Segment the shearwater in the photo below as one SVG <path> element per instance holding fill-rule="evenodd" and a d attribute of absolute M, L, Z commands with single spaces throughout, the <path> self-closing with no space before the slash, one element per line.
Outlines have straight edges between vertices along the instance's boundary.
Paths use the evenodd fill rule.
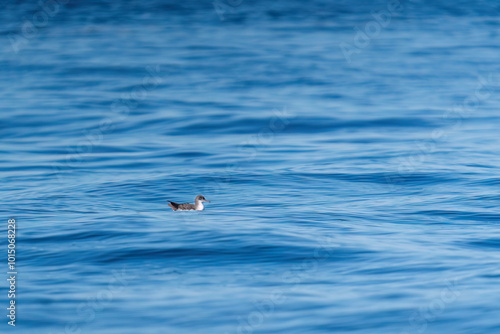
<path fill-rule="evenodd" d="M 210 204 L 210 201 L 206 200 L 204 196 L 200 195 L 197 195 L 195 199 L 195 204 L 187 203 L 183 203 L 181 204 L 170 201 L 169 201 L 168 205 L 175 211 L 189 211 L 194 210 L 199 211 L 204 210 L 204 207 L 203 202 L 209 202 Z"/>

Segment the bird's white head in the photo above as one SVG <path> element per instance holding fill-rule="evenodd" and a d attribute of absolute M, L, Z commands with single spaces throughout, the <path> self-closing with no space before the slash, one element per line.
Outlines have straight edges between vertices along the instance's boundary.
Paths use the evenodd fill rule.
<path fill-rule="evenodd" d="M 196 210 L 203 210 L 204 208 L 203 202 L 209 202 L 210 204 L 210 201 L 206 200 L 206 198 L 202 195 L 197 195 L 195 199 L 195 204 Z"/>

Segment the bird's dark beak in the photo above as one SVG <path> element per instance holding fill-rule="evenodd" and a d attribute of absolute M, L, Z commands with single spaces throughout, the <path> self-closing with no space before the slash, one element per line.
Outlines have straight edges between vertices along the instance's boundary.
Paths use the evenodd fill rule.
<path fill-rule="evenodd" d="M 211 203 L 211 201 L 207 200 L 204 201 L 207 202 Z"/>

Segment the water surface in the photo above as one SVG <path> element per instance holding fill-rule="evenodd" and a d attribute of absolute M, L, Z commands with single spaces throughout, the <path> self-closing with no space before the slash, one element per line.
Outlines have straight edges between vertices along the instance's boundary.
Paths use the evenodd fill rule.
<path fill-rule="evenodd" d="M 380 25 L 371 13 L 389 10 L 387 1 L 225 2 L 216 10 L 211 2 L 70 2 L 61 6 L 29 36 L 21 28 L 43 9 L 39 3 L 6 1 L 1 12 L 3 50 L 0 60 L 1 104 L 0 125 L 3 220 L 14 217 L 18 227 L 18 307 L 16 333 L 190 333 L 430 333 L 494 333 L 499 331 L 499 186 L 500 144 L 497 130 L 500 76 L 498 6 L 490 2 L 406 1 Z M 165 201 L 192 202 L 198 193 L 212 201 L 203 212 L 172 212 Z M 378 25 L 367 41 L 357 40 L 357 33 Z M 348 58 L 340 45 L 356 49 Z"/>

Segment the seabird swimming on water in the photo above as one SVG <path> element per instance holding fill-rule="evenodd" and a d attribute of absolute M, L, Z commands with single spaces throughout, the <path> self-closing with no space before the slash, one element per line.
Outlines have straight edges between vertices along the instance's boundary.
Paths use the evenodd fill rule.
<path fill-rule="evenodd" d="M 195 204 L 187 203 L 183 203 L 181 204 L 170 201 L 169 201 L 168 205 L 175 211 L 187 211 L 194 210 L 199 211 L 204 210 L 204 207 L 203 202 L 209 202 L 210 204 L 210 201 L 206 200 L 204 196 L 200 195 L 197 195 L 195 199 Z"/>

